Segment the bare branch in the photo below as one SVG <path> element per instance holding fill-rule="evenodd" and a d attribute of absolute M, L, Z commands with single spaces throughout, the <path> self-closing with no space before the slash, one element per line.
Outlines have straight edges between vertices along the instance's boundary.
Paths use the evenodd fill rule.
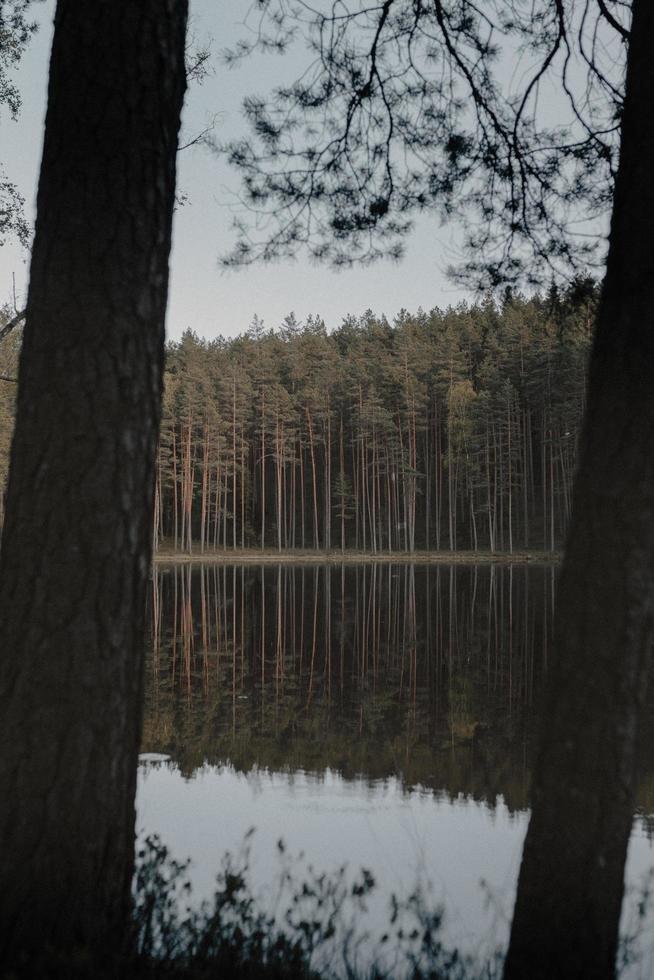
<path fill-rule="evenodd" d="M 628 41 L 630 37 L 630 31 L 623 27 L 623 26 L 611 13 L 607 8 L 605 0 L 597 0 L 598 5 L 603 16 L 608 23 L 620 34 L 624 41 Z"/>
<path fill-rule="evenodd" d="M 212 135 L 215 131 L 216 123 L 219 114 L 217 113 L 212 116 L 209 124 L 194 137 L 182 144 L 178 146 L 177 151 L 178 153 L 191 147 L 197 145 L 202 145 L 208 147 L 212 145 Z"/>

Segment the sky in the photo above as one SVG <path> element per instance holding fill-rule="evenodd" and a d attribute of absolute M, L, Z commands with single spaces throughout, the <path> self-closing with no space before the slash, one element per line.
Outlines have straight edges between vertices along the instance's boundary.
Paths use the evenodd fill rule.
<path fill-rule="evenodd" d="M 234 245 L 233 208 L 239 178 L 205 148 L 191 147 L 178 156 L 178 190 L 188 201 L 175 213 L 167 330 L 169 338 L 178 339 L 187 327 L 208 339 L 245 332 L 256 313 L 268 327 L 277 327 L 292 310 L 301 322 L 311 314 L 321 316 L 332 330 L 348 315 L 358 316 L 369 310 L 392 319 L 402 308 L 411 311 L 454 305 L 467 295 L 448 281 L 445 273 L 456 245 L 456 230 L 441 227 L 435 219 L 422 218 L 407 243 L 406 254 L 401 263 L 384 263 L 337 272 L 311 263 L 307 258 L 226 272 L 220 270 L 218 258 Z M 239 107 L 245 94 L 264 94 L 277 84 L 294 79 L 302 69 L 301 53 L 259 58 L 231 71 L 220 63 L 219 53 L 243 36 L 250 0 L 191 0 L 191 31 L 200 43 L 211 40 L 213 72 L 202 84 L 189 88 L 183 115 L 181 145 L 214 121 L 216 138 L 221 140 L 246 132 Z M 19 120 L 13 123 L 5 109 L 0 115 L 0 152 L 9 179 L 14 180 L 26 201 L 28 219 L 32 222 L 41 150 L 54 1 L 44 0 L 32 7 L 40 26 L 15 76 L 24 102 Z M 29 255 L 9 242 L 0 249 L 0 304 L 11 300 L 14 277 L 19 307 L 23 300 L 27 281 Z"/>

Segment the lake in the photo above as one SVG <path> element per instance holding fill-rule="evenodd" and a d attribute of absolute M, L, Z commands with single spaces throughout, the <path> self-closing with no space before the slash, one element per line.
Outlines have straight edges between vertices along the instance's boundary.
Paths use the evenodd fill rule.
<path fill-rule="evenodd" d="M 280 872 L 279 839 L 317 870 L 369 868 L 378 884 L 365 921 L 372 933 L 385 928 L 390 893 L 405 896 L 418 884 L 445 910 L 444 937 L 451 944 L 484 958 L 506 942 L 528 813 L 528 790 L 538 702 L 551 644 L 555 572 L 554 565 L 268 565 L 263 566 L 177 565 L 154 567 L 149 608 L 151 640 L 147 664 L 144 729 L 137 800 L 138 830 L 159 835 L 177 858 L 190 857 L 194 895 L 208 898 L 224 851 L 238 852 L 250 827 L 257 828 L 249 844 L 253 886 L 272 902 Z M 632 928 L 639 892 L 654 861 L 654 734 L 650 727 L 645 737 L 638 802 L 628 860 L 624 931 Z M 654 972 L 654 915 L 647 919 L 639 943 L 640 962 L 627 975 L 646 976 Z"/>

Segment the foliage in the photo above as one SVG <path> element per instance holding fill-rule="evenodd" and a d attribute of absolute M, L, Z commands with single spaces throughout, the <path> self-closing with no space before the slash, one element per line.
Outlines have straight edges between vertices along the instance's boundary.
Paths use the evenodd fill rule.
<path fill-rule="evenodd" d="M 28 19 L 28 11 L 30 0 L 0 0 L 0 110 L 6 105 L 12 118 L 16 119 L 20 110 L 21 102 L 20 94 L 11 76 L 18 65 L 30 38 L 36 29 L 35 24 Z M 23 244 L 27 243 L 29 230 L 23 215 L 24 200 L 13 182 L 8 179 L 0 164 L 0 247 L 8 236 L 16 236 Z"/>
<path fill-rule="evenodd" d="M 372 876 L 365 868 L 352 878 L 345 866 L 328 875 L 300 865 L 290 858 L 282 841 L 277 844 L 281 867 L 274 909 L 267 909 L 251 890 L 249 832 L 241 856 L 225 855 L 213 899 L 194 909 L 187 903 L 191 891 L 187 865 L 175 862 L 157 836 L 147 838 L 138 848 L 134 887 L 134 918 L 137 952 L 134 975 L 200 978 L 217 976 L 267 980 L 338 980 L 342 978 L 376 980 L 405 977 L 414 980 L 472 980 L 499 976 L 499 958 L 480 967 L 444 945 L 441 936 L 443 911 L 431 908 L 424 892 L 417 888 L 405 901 L 391 895 L 388 930 L 374 940 L 356 926 L 376 885 Z"/>
<path fill-rule="evenodd" d="M 279 331 L 265 330 L 259 322 L 243 336 L 206 342 L 189 331 L 167 350 L 163 415 L 158 457 L 154 541 L 189 552 L 257 546 L 261 548 L 378 551 L 557 549 L 563 541 L 570 512 L 577 443 L 585 397 L 585 371 L 598 292 L 592 280 L 578 280 L 564 293 L 552 288 L 546 296 L 508 296 L 503 303 L 460 304 L 456 309 L 401 312 L 392 324 L 368 312 L 328 333 L 322 320 L 310 317 L 304 325 L 289 316 Z M 0 480 L 7 478 L 2 447 L 8 445 L 15 385 L 0 381 Z M 0 346 L 0 353 L 10 375 L 20 337 L 8 335 Z"/>
<path fill-rule="evenodd" d="M 592 280 L 580 280 L 562 294 L 553 287 L 546 296 L 508 296 L 503 303 L 460 304 L 456 309 L 401 312 L 392 324 L 370 313 L 347 319 L 332 333 L 315 317 L 300 325 L 291 315 L 276 333 L 259 324 L 242 337 L 205 342 L 189 331 L 167 350 L 165 410 L 159 454 L 156 539 L 189 551 L 245 546 L 330 549 L 337 547 L 368 551 L 461 548 L 513 551 L 517 547 L 553 550 L 562 543 L 570 509 L 576 444 L 584 403 L 586 361 L 598 292 Z"/>
<path fill-rule="evenodd" d="M 622 106 L 629 3 L 496 0 L 480 5 L 470 0 L 437 0 L 433 3 L 387 0 L 374 4 L 308 2 L 304 0 L 258 0 L 252 5 L 249 35 L 224 57 L 231 67 L 252 53 L 281 53 L 305 43 L 307 59 L 299 78 L 264 98 L 254 93 L 243 102 L 250 135 L 220 147 L 242 177 L 243 199 L 253 218 L 236 220 L 239 238 L 228 265 L 290 256 L 304 246 L 314 258 L 341 265 L 399 256 L 415 215 L 426 210 L 464 225 L 462 278 L 481 290 L 502 282 L 541 283 L 554 273 L 567 279 L 601 251 L 601 226 L 612 201 Z"/>

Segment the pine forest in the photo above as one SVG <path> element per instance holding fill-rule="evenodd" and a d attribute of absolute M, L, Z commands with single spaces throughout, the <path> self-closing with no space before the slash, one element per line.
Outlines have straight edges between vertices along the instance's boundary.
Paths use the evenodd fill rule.
<path fill-rule="evenodd" d="M 584 407 L 586 365 L 599 289 L 591 280 L 577 280 L 566 290 L 526 298 L 520 295 L 416 314 L 400 313 L 392 323 L 369 312 L 330 331 L 318 316 L 300 324 L 291 313 L 278 330 L 269 329 L 256 317 L 245 335 L 206 342 L 190 330 L 167 348 L 163 418 L 158 455 L 154 530 L 155 546 L 190 553 L 243 549 L 395 552 L 472 550 L 497 552 L 556 551 L 561 545 L 570 513 L 576 443 Z M 6 479 L 15 384 L 0 380 L 0 478 Z M 16 371 L 18 338 L 11 334 L 1 348 L 0 373 L 6 378 Z"/>

